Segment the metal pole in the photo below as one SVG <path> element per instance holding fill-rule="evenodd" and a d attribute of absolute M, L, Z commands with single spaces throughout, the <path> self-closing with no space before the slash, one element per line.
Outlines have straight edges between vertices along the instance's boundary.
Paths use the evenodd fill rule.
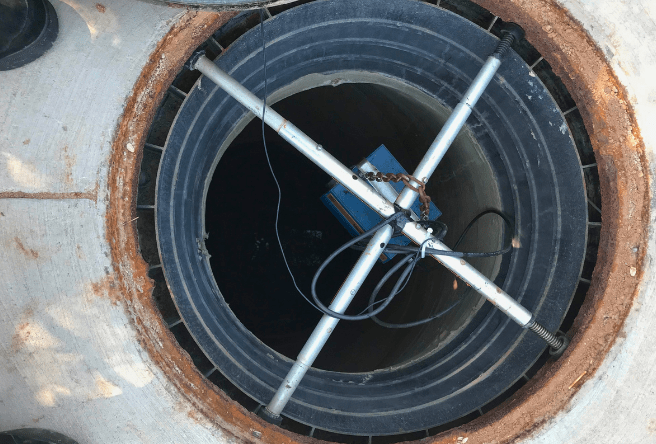
<path fill-rule="evenodd" d="M 279 416 L 305 374 L 320 352 L 339 320 L 328 315 L 324 315 L 299 354 L 295 363 L 283 381 L 270 403 L 264 408 L 274 417 Z M 339 290 L 329 308 L 333 311 L 343 314 L 373 267 L 393 234 L 393 228 L 387 225 L 375 233 L 344 283 Z"/>
<path fill-rule="evenodd" d="M 484 297 L 521 326 L 527 327 L 532 319 L 532 314 L 525 308 L 471 265 L 461 258 L 437 255 L 432 256 L 450 270 Z M 408 223 L 404 228 L 403 233 L 416 243 L 420 245 L 427 239 L 431 239 L 428 243 L 427 247 L 445 251 L 451 251 L 448 247 L 429 233 L 417 223 Z"/>
<path fill-rule="evenodd" d="M 448 120 L 416 170 L 425 175 L 422 181 L 426 182 L 469 116 L 472 108 L 492 78 L 500 64 L 500 60 L 491 56 L 477 76 L 462 100 Z M 338 320 L 329 316 L 324 315 L 303 348 L 295 363 L 269 404 L 265 409 L 265 413 L 274 417 L 278 417 L 296 389 L 308 369 L 324 345 Z M 333 303 L 339 302 L 343 311 L 347 308 L 361 283 L 370 271 L 378 256 L 366 258 L 366 249 L 362 256 L 349 275 L 347 282 L 354 276 L 362 276 L 356 287 L 348 288 L 346 284 L 339 291 Z M 407 209 L 412 205 L 416 197 L 417 192 L 407 193 L 410 189 L 406 186 L 395 202 L 402 208 Z M 384 197 L 391 198 L 396 192 L 390 193 L 389 187 L 381 190 Z M 367 248 L 372 247 L 372 243 L 382 229 L 372 239 Z M 391 232 L 383 244 L 385 246 L 391 237 Z M 521 307 L 529 316 L 528 321 L 531 317 L 530 313 Z M 374 247 L 381 242 L 376 240 Z M 378 247 L 381 253 L 383 248 Z M 366 270 L 364 276 L 362 270 Z"/>
<path fill-rule="evenodd" d="M 474 106 L 494 76 L 501 63 L 500 59 L 494 56 L 490 56 L 485 63 L 475 78 L 473 82 L 442 128 L 413 174 L 414 177 L 426 183 L 464 125 Z M 395 203 L 404 208 L 408 208 L 415 200 L 418 193 L 405 186 Z"/>
<path fill-rule="evenodd" d="M 267 105 L 264 122 L 288 142 L 324 171 L 365 202 L 373 209 L 384 217 L 388 217 L 395 213 L 394 205 L 387 200 L 340 162 L 313 140 Z M 197 53 L 189 63 L 190 68 L 198 70 L 261 119 L 264 102 L 227 74 L 201 53 Z"/>

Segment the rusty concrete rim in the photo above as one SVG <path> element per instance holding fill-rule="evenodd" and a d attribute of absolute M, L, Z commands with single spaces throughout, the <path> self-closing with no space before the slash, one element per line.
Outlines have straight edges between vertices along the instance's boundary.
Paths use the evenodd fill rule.
<path fill-rule="evenodd" d="M 519 23 L 527 32 L 527 39 L 540 51 L 563 81 L 577 104 L 592 142 L 598 165 L 602 195 L 603 221 L 598 259 L 586 300 L 572 328 L 573 336 L 570 348 L 560 360 L 546 364 L 536 376 L 502 405 L 473 421 L 431 438 L 434 443 L 451 443 L 459 436 L 466 436 L 476 442 L 515 442 L 532 434 L 566 407 L 583 382 L 595 373 L 620 332 L 644 275 L 642 268 L 646 248 L 649 217 L 649 189 L 644 148 L 627 94 L 601 52 L 580 24 L 552 0 L 476 0 L 480 4 L 502 19 Z M 253 431 L 260 431 L 262 443 L 309 442 L 315 439 L 294 434 L 265 423 L 232 401 L 202 376 L 168 330 L 151 298 L 152 284 L 147 275 L 147 265 L 139 255 L 135 221 L 137 180 L 142 154 L 141 150 L 157 107 L 179 69 L 194 49 L 236 13 L 215 13 L 188 11 L 182 15 L 156 47 L 142 71 L 127 102 L 113 142 L 108 184 L 107 233 L 119 295 L 144 349 L 189 403 L 191 417 L 209 421 L 239 441 L 253 441 Z"/>

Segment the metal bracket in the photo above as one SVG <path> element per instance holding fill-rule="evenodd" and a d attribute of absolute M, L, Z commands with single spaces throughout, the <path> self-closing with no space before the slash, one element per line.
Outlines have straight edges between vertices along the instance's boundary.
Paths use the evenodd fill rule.
<path fill-rule="evenodd" d="M 197 63 L 201 57 L 205 56 L 206 53 L 205 50 L 196 50 L 192 55 L 187 61 L 184 66 L 186 68 L 192 71 L 197 69 L 196 66 Z"/>

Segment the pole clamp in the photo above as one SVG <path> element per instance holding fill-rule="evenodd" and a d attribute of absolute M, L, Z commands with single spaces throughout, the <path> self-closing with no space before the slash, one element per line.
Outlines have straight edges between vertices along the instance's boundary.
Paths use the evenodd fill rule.
<path fill-rule="evenodd" d="M 269 411 L 267 407 L 263 407 L 258 410 L 257 415 L 258 416 L 268 422 L 274 425 L 280 426 L 282 421 L 282 416 L 273 414 L 273 413 Z"/>
<path fill-rule="evenodd" d="M 206 54 L 204 50 L 196 50 L 192 55 L 187 61 L 184 66 L 191 71 L 196 70 L 196 64 L 200 58 Z"/>

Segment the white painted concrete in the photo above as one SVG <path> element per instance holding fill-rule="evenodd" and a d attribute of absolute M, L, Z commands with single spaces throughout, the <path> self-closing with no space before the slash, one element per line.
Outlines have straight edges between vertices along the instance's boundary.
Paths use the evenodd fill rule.
<path fill-rule="evenodd" d="M 102 2 L 106 9 L 102 14 L 91 0 L 52 0 L 60 19 L 60 37 L 48 55 L 18 70 L 0 73 L 0 191 L 71 193 L 98 190 L 97 199 L 0 199 L 0 350 L 0 430 L 24 427 L 47 427 L 67 434 L 81 443 L 189 443 L 230 442 L 225 432 L 190 419 L 187 406 L 138 344 L 124 311 L 103 296 L 102 282 L 111 266 L 104 232 L 105 195 L 110 147 L 125 101 L 156 42 L 164 35 L 181 11 L 142 2 L 112 0 Z M 569 409 L 527 442 L 546 444 L 577 443 L 656 443 L 656 352 L 653 344 L 656 330 L 656 281 L 647 278 L 638 301 L 626 323 L 626 338 L 617 342 L 598 374 L 585 383 Z M 656 30 L 656 3 L 650 0 L 560 0 L 579 19 L 608 56 L 622 83 L 627 87 L 651 161 L 652 175 L 656 174 L 656 81 L 656 49 L 652 43 Z M 656 233 L 650 232 L 648 271 L 656 269 Z"/>
<path fill-rule="evenodd" d="M 50 193 L 98 192 L 97 198 L 65 199 L 0 199 L 0 388 L 0 430 L 28 427 L 52 428 L 84 443 L 214 443 L 227 441 L 222 431 L 205 428 L 190 420 L 187 407 L 139 346 L 123 308 L 112 304 L 104 294 L 103 280 L 111 268 L 105 233 L 105 195 L 110 147 L 127 97 L 152 50 L 183 11 L 142 2 L 101 0 L 106 12 L 99 12 L 94 1 L 52 0 L 60 22 L 60 36 L 52 49 L 42 58 L 22 68 L 0 74 L 0 192 Z"/>

